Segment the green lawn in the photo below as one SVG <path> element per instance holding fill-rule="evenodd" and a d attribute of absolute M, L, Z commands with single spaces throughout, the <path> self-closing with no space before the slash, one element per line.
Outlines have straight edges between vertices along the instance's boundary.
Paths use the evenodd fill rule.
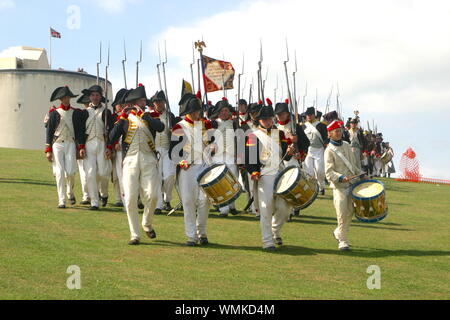
<path fill-rule="evenodd" d="M 406 183 L 385 180 L 390 212 L 385 220 L 376 224 L 365 224 L 354 221 L 350 230 L 352 252 L 340 253 L 331 234 L 336 222 L 330 191 L 303 212 L 303 216 L 284 226 L 283 233 L 285 244 L 277 253 L 264 253 L 261 249 L 259 222 L 247 214 L 223 219 L 212 213 L 208 225 L 211 246 L 190 248 L 184 246 L 185 241 L 182 212 L 171 216 L 156 216 L 157 241 L 143 238 L 143 246 L 128 247 L 129 231 L 126 216 L 121 210 L 109 207 L 95 214 L 79 206 L 62 211 L 57 210 L 56 190 L 49 163 L 45 159 L 43 152 L 0 149 L 0 299 L 440 299 L 450 299 L 450 186 Z M 82 290 L 70 290 L 66 288 L 67 268 L 74 264 L 81 268 Z M 381 267 L 381 290 L 369 290 L 365 284 L 369 275 L 366 271 L 371 264 Z M 80 201 L 79 182 L 77 178 L 77 194 Z M 242 208 L 244 200 L 240 199 L 238 207 Z"/>

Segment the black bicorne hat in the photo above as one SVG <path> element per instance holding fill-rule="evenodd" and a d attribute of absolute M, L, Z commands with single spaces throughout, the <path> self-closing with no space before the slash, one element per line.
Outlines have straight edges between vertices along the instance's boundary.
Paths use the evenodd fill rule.
<path fill-rule="evenodd" d="M 248 104 L 246 100 L 244 99 L 240 99 L 238 102 L 239 105 L 246 105 L 247 107 Z"/>
<path fill-rule="evenodd" d="M 77 101 L 78 104 L 89 104 L 90 102 L 90 97 L 87 95 L 83 94 Z"/>
<path fill-rule="evenodd" d="M 262 105 L 256 103 L 252 103 L 248 106 L 247 111 L 248 114 L 258 112 L 259 114 L 259 112 L 262 107 Z"/>
<path fill-rule="evenodd" d="M 63 86 L 65 87 L 60 87 L 54 90 L 54 91 L 51 96 L 50 101 L 52 102 L 56 100 L 66 97 L 74 98 L 79 96 L 78 95 L 74 95 L 71 91 L 68 86 Z"/>
<path fill-rule="evenodd" d="M 306 110 L 305 115 L 316 115 L 316 111 L 314 107 L 310 107 Z"/>
<path fill-rule="evenodd" d="M 195 95 L 191 93 L 188 93 L 184 95 L 183 96 L 180 101 L 179 104 L 180 107 L 186 102 L 190 99 L 195 98 L 197 97 Z"/>
<path fill-rule="evenodd" d="M 187 100 L 181 105 L 180 110 L 180 116 L 184 116 L 188 114 L 190 114 L 197 111 L 203 110 L 202 104 L 201 100 L 194 96 L 194 97 Z"/>
<path fill-rule="evenodd" d="M 166 101 L 166 96 L 164 92 L 165 91 L 159 91 L 152 97 L 151 102 L 154 103 L 152 102 L 162 101 Z"/>
<path fill-rule="evenodd" d="M 125 102 L 132 102 L 141 99 L 145 98 L 147 101 L 147 97 L 145 88 L 146 87 L 141 84 L 135 89 L 131 90 L 131 91 L 128 95 L 125 100 Z"/>
<path fill-rule="evenodd" d="M 337 120 L 338 119 L 338 115 L 336 111 L 333 111 L 328 113 L 324 115 L 323 114 L 323 118 L 326 119 L 324 120 L 330 123 L 334 120 Z"/>
<path fill-rule="evenodd" d="M 103 94 L 103 88 L 101 86 L 97 85 L 94 85 L 92 86 L 88 89 L 83 90 L 82 93 L 85 94 L 89 95 L 94 92 L 97 92 L 101 94 L 102 96 Z"/>
<path fill-rule="evenodd" d="M 277 115 L 284 112 L 290 112 L 289 109 L 289 107 L 287 103 L 277 103 L 275 109 L 275 114 Z"/>
<path fill-rule="evenodd" d="M 128 92 L 128 90 L 126 89 L 122 89 L 118 91 L 115 97 L 115 99 L 111 106 L 115 107 L 117 105 L 123 104 L 123 102 L 122 102 L 124 97 Z"/>
<path fill-rule="evenodd" d="M 258 120 L 264 119 L 271 118 L 275 117 L 275 113 L 273 107 L 271 106 L 262 106 L 256 118 Z"/>

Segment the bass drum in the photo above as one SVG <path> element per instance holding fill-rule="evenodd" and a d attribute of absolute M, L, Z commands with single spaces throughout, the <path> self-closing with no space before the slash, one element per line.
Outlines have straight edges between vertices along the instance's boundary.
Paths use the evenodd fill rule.
<path fill-rule="evenodd" d="M 274 194 L 280 196 L 295 208 L 301 210 L 310 206 L 316 199 L 319 193 L 319 186 L 316 179 L 306 174 L 297 166 L 290 166 L 282 171 L 275 180 L 274 187 Z"/>
<path fill-rule="evenodd" d="M 369 180 L 365 181 L 362 181 L 354 185 L 352 191 L 352 198 L 354 206 L 355 216 L 359 221 L 371 223 L 377 222 L 382 220 L 388 215 L 388 207 L 386 201 L 386 197 L 384 184 L 382 182 L 375 180 Z"/>
<path fill-rule="evenodd" d="M 212 205 L 216 206 L 220 208 L 225 207 L 236 201 L 242 193 L 242 187 L 235 177 L 229 170 L 227 166 L 223 164 L 216 164 L 204 170 L 199 176 L 197 180 L 200 186 L 208 197 Z"/>

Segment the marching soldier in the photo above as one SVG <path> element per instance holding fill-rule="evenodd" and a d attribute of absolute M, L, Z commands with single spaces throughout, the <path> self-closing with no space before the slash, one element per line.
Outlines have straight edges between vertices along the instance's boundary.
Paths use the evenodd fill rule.
<path fill-rule="evenodd" d="M 112 150 L 113 146 L 108 141 L 108 133 L 114 125 L 114 122 L 111 111 L 102 103 L 103 99 L 103 90 L 99 85 L 95 85 L 90 88 L 82 92 L 89 96 L 91 102 L 87 110 L 83 110 L 84 114 L 84 119 L 86 131 L 86 145 L 81 147 L 80 153 L 84 159 L 84 167 L 87 179 L 89 196 L 91 200 L 91 206 L 88 210 L 99 210 L 99 191 L 103 207 L 105 207 L 108 201 L 108 183 L 112 168 L 111 161 Z"/>
<path fill-rule="evenodd" d="M 176 121 L 173 113 L 169 113 L 166 107 L 166 97 L 164 91 L 158 91 L 151 100 L 153 105 L 153 111 L 151 114 L 153 117 L 158 118 L 164 123 L 165 127 L 164 131 L 160 133 L 156 132 L 155 145 L 158 156 L 158 166 L 161 179 L 161 185 L 158 194 L 158 201 L 155 214 L 160 214 L 162 210 L 171 211 L 172 209 L 170 202 L 172 201 L 172 195 L 175 183 L 176 175 L 176 167 L 170 159 L 169 155 L 171 136 L 171 130 Z"/>
<path fill-rule="evenodd" d="M 356 119 L 351 119 L 350 123 L 349 136 L 351 149 L 355 157 L 358 169 L 362 169 L 362 160 L 361 158 L 362 152 L 364 145 L 364 139 L 362 135 L 361 131 L 358 127 L 358 123 L 359 123 L 358 119 L 354 118 Z"/>
<path fill-rule="evenodd" d="M 124 193 L 123 188 L 123 179 L 122 166 L 123 156 L 120 142 L 114 144 L 112 159 L 112 172 L 113 182 L 115 193 L 115 197 L 116 201 L 115 206 L 118 207 L 123 207 L 123 197 Z M 115 120 L 115 123 L 119 122 L 125 105 L 125 99 L 132 90 L 122 89 L 117 92 L 114 102 L 111 104 L 114 109 L 113 119 Z"/>
<path fill-rule="evenodd" d="M 76 161 L 76 143 L 84 145 L 83 129 L 82 125 L 81 110 L 75 109 L 71 107 L 70 102 L 71 98 L 78 97 L 70 91 L 68 86 L 57 88 L 52 94 L 50 101 L 61 100 L 61 105 L 57 108 L 52 110 L 48 116 L 48 121 L 46 125 L 46 146 L 45 151 L 48 161 L 52 162 L 53 170 L 56 180 L 58 195 L 58 209 L 66 209 L 66 200 L 68 197 L 70 202 L 73 206 L 76 202 L 73 192 L 74 182 L 74 178 L 77 166 Z"/>
<path fill-rule="evenodd" d="M 339 244 L 338 248 L 342 251 L 346 251 L 350 248 L 348 237 L 348 233 L 354 210 L 353 209 L 352 199 L 350 191 L 352 177 L 358 175 L 361 171 L 357 166 L 356 160 L 350 146 L 350 144 L 342 140 L 343 128 L 344 122 L 336 120 L 329 124 L 327 128 L 330 138 L 330 143 L 325 152 L 326 176 L 331 185 L 333 192 L 334 204 L 337 216 L 338 223 L 338 227 L 334 230 L 333 235 Z"/>
<path fill-rule="evenodd" d="M 283 103 L 278 103 L 275 108 L 275 114 L 277 118 L 277 123 L 276 125 L 278 129 L 284 132 L 286 138 L 290 139 L 292 143 L 296 144 L 298 152 L 290 161 L 283 161 L 286 167 L 294 165 L 299 167 L 299 161 L 302 162 L 305 160 L 309 146 L 310 146 L 310 142 L 303 129 L 300 125 L 296 124 L 296 135 L 293 134 L 292 129 L 291 115 L 289 109 L 288 105 L 289 101 L 287 100 Z"/>
<path fill-rule="evenodd" d="M 238 168 L 236 162 L 237 150 L 235 133 L 237 129 L 237 125 L 235 121 L 233 121 L 232 116 L 233 109 L 226 98 L 216 104 L 212 118 L 217 120 L 212 121 L 212 125 L 215 130 L 214 139 L 215 151 L 212 160 L 213 164 L 225 164 L 228 168 L 233 176 L 238 180 L 239 176 Z M 228 206 L 219 209 L 221 217 L 227 217 L 229 213 L 236 216 L 239 212 L 236 210 L 235 203 L 233 203 Z"/>
<path fill-rule="evenodd" d="M 283 241 L 281 237 L 281 228 L 287 221 L 292 208 L 285 200 L 278 196 L 274 197 L 273 190 L 276 177 L 283 168 L 283 157 L 288 161 L 293 152 L 294 148 L 288 146 L 288 141 L 282 131 L 277 129 L 274 125 L 273 118 L 276 116 L 271 105 L 262 107 L 257 117 L 258 125 L 248 137 L 248 141 L 246 151 L 246 167 L 255 185 L 255 191 L 258 195 L 258 203 L 260 210 L 260 220 L 263 248 L 266 251 L 276 251 L 275 244 L 282 245 Z"/>
<path fill-rule="evenodd" d="M 180 194 L 184 211 L 185 233 L 187 237 L 187 246 L 206 245 L 209 243 L 206 230 L 210 204 L 209 199 L 200 187 L 197 181 L 197 177 L 206 168 L 204 155 L 205 149 L 210 141 L 209 132 L 212 128 L 210 121 L 202 120 L 203 107 L 200 99 L 193 95 L 188 94 L 181 100 L 180 116 L 185 118 L 173 127 L 172 133 L 173 137 L 171 143 L 170 155 L 173 162 L 178 164 L 178 172 L 177 176 Z"/>
<path fill-rule="evenodd" d="M 131 91 L 126 98 L 125 103 L 131 103 L 130 113 L 123 112 L 120 119 L 115 125 L 110 134 L 111 142 L 116 143 L 122 136 L 123 168 L 123 179 L 124 203 L 128 218 L 131 235 L 131 239 L 128 245 L 140 245 L 140 233 L 138 207 L 138 199 L 140 194 L 142 202 L 145 206 L 142 222 L 142 226 L 147 235 L 151 239 L 156 239 L 156 233 L 152 226 L 154 212 L 158 201 L 158 189 L 160 184 L 160 180 L 157 165 L 157 161 L 155 143 L 156 132 L 164 132 L 164 124 L 157 118 L 152 117 L 149 112 L 144 112 L 147 100 L 146 94 L 144 86 L 140 85 L 139 87 Z"/>
<path fill-rule="evenodd" d="M 79 153 L 77 153 L 77 163 L 79 172 L 82 191 L 82 201 L 79 203 L 82 205 L 87 205 L 91 204 L 88 192 L 86 174 L 84 168 L 84 160 L 79 157 Z M 85 109 L 89 108 L 90 100 L 89 96 L 84 94 L 77 100 L 78 105 L 79 104 L 83 104 Z"/>
<path fill-rule="evenodd" d="M 324 159 L 324 152 L 328 142 L 327 130 L 325 125 L 316 119 L 315 107 L 309 107 L 305 113 L 306 115 L 306 121 L 304 125 L 304 131 L 310 141 L 310 144 L 307 156 L 304 163 L 306 171 L 312 176 L 316 177 L 320 187 L 320 192 L 323 196 L 325 193 L 325 182 Z"/>

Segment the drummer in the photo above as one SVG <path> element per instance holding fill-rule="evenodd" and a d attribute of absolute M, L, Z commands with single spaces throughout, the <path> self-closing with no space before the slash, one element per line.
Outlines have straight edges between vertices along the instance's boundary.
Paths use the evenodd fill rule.
<path fill-rule="evenodd" d="M 275 180 L 283 166 L 282 160 L 289 160 L 292 156 L 294 150 L 293 146 L 288 148 L 288 141 L 282 131 L 276 128 L 273 120 L 275 113 L 270 101 L 268 99 L 268 106 L 263 106 L 260 110 L 257 117 L 258 124 L 251 134 L 248 135 L 246 149 L 246 170 L 251 173 L 251 178 L 255 185 L 255 193 L 257 193 L 258 204 L 261 211 L 260 223 L 262 236 L 263 248 L 266 251 L 276 251 L 275 244 L 282 245 L 283 243 L 280 232 L 283 225 L 288 220 L 289 214 L 292 208 L 285 200 L 280 197 L 274 197 L 273 192 L 273 188 Z"/>
<path fill-rule="evenodd" d="M 351 194 L 351 180 L 361 172 L 358 168 L 354 154 L 351 149 L 350 144 L 342 140 L 344 123 L 339 120 L 335 120 L 327 126 L 330 143 L 325 152 L 325 171 L 326 177 L 330 184 L 333 191 L 334 204 L 337 216 L 338 226 L 332 234 L 339 244 L 338 248 L 342 251 L 348 251 L 350 246 L 349 241 L 347 236 L 354 211 Z"/>

